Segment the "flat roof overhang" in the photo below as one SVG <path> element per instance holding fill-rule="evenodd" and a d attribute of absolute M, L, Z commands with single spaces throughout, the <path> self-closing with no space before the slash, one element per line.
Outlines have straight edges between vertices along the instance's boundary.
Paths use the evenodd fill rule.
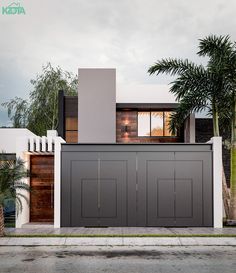
<path fill-rule="evenodd" d="M 124 110 L 139 109 L 161 109 L 165 110 L 166 109 L 176 109 L 178 107 L 178 103 L 116 103 L 116 109 L 119 110 Z"/>

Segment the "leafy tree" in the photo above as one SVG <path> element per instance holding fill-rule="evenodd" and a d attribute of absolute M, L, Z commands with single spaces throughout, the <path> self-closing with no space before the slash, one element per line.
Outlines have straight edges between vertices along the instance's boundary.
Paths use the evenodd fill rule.
<path fill-rule="evenodd" d="M 58 125 L 58 91 L 63 89 L 66 95 L 77 95 L 77 86 L 78 82 L 77 77 L 68 72 L 63 71 L 59 66 L 55 68 L 49 63 L 42 68 L 42 73 L 35 78 L 37 79 L 31 80 L 31 84 L 33 85 L 33 89 L 30 93 L 28 101 L 17 98 L 14 99 L 9 102 L 3 103 L 2 105 L 8 108 L 8 114 L 10 118 L 13 122 L 13 127 L 25 127 L 33 132 L 38 135 L 45 135 L 48 129 L 56 129 Z"/>
<path fill-rule="evenodd" d="M 157 62 L 149 68 L 148 72 L 151 74 L 157 73 L 155 74 L 165 73 L 177 77 L 172 83 L 170 90 L 176 97 L 179 102 L 179 105 L 175 112 L 171 115 L 170 128 L 173 133 L 181 126 L 190 113 L 195 112 L 207 111 L 207 113 L 213 117 L 213 136 L 220 136 L 219 123 L 219 116 L 226 118 L 227 108 L 225 104 L 228 100 L 228 93 L 231 85 L 229 83 L 224 74 L 225 70 L 225 66 L 220 65 L 214 60 L 209 60 L 207 66 L 199 65 L 193 63 L 188 60 L 176 59 L 164 59 Z M 224 203 L 227 216 L 229 216 L 228 191 L 225 179 L 224 170 L 223 172 L 223 183 Z M 224 37 L 220 37 L 222 44 L 221 51 L 226 52 L 228 49 L 228 36 Z M 199 55 L 203 55 L 200 47 Z"/>
<path fill-rule="evenodd" d="M 27 177 L 27 172 L 24 167 L 24 162 L 20 159 L 12 160 L 8 160 L 3 153 L 0 156 L 0 237 L 4 235 L 4 218 L 3 209 L 7 200 L 15 200 L 16 204 L 16 208 L 17 214 L 22 211 L 22 198 L 28 202 L 28 198 L 26 196 L 23 192 L 28 192 L 30 189 L 27 183 L 21 182 L 23 178 Z"/>
<path fill-rule="evenodd" d="M 2 103 L 2 106 L 6 107 L 8 110 L 8 116 L 12 117 L 11 118 L 13 127 L 18 128 L 24 128 L 27 126 L 28 120 L 28 102 L 19 97 L 15 97 L 15 98 L 8 102 Z"/>

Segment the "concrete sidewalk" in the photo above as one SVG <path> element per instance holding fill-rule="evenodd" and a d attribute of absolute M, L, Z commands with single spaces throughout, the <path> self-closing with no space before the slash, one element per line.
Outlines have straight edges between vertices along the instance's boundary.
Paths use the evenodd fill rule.
<path fill-rule="evenodd" d="M 221 237 L 158 237 L 145 237 L 141 238 L 137 237 L 115 237 L 117 238 L 107 237 L 98 238 L 96 237 L 92 238 L 86 237 L 82 238 L 74 237 L 46 237 L 42 238 L 38 237 L 4 237 L 0 239 L 0 246 L 236 246 L 236 237 L 227 237 L 229 238 Z"/>
<path fill-rule="evenodd" d="M 127 235 L 173 235 L 192 235 L 196 234 L 213 235 L 236 235 L 236 228 L 174 228 L 152 227 L 118 227 L 96 228 L 88 228 L 84 227 L 74 228 L 55 228 L 51 225 L 28 224 L 21 228 L 6 228 L 4 232 L 8 235 L 61 235 L 65 235 L 65 237 L 72 235 L 107 235 L 118 235 L 122 236 Z"/>
<path fill-rule="evenodd" d="M 221 229 L 207 228 L 170 228 L 148 227 L 119 227 L 97 228 L 87 228 L 83 227 L 77 228 L 61 228 L 55 229 L 51 226 L 29 225 L 24 228 L 17 229 L 13 228 L 9 228 L 5 229 L 5 232 L 8 237 L 0 238 L 0 246 L 14 246 L 18 245 L 29 246 L 45 246 L 49 245 L 62 246 L 114 246 L 215 246 L 221 246 L 225 245 L 232 246 L 236 246 L 236 233 L 236 228 L 225 228 Z M 205 237 L 191 237 L 195 235 L 201 235 Z M 220 237 L 210 237 L 213 236 L 219 236 Z M 229 236 L 235 236 L 235 237 L 226 237 Z"/>

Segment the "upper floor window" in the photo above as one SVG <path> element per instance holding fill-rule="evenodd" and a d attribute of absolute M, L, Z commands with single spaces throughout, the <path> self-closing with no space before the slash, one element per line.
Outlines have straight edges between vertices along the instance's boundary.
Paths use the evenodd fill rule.
<path fill-rule="evenodd" d="M 165 111 L 167 112 L 161 111 L 147 111 L 143 112 L 138 112 L 138 136 L 148 136 L 152 137 L 165 136 L 175 136 L 170 132 L 169 128 L 169 124 L 171 112 Z"/>

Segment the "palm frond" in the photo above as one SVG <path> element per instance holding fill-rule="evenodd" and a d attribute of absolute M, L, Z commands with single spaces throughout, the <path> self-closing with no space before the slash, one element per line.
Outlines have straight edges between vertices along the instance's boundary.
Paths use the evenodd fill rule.
<path fill-rule="evenodd" d="M 187 59 L 184 60 L 180 59 L 174 59 L 168 58 L 170 59 L 163 59 L 159 61 L 158 61 L 152 66 L 148 69 L 148 72 L 150 75 L 155 74 L 157 75 L 163 73 L 169 74 L 172 76 L 176 75 L 177 74 L 181 74 L 186 71 L 189 70 L 194 70 L 196 65 L 192 62 L 191 62 Z"/>
<path fill-rule="evenodd" d="M 230 41 L 230 37 L 229 35 L 223 36 L 210 35 L 201 40 L 200 38 L 199 43 L 199 51 L 197 54 L 200 56 L 207 56 L 211 58 L 214 57 L 223 57 L 223 55 L 227 54 L 231 54 L 232 50 L 233 43 Z"/>
<path fill-rule="evenodd" d="M 21 210 L 22 206 L 20 198 L 26 199 L 25 198 L 27 197 L 20 191 L 26 191 L 26 192 L 30 191 L 30 189 L 29 185 L 23 182 L 22 179 L 26 178 L 28 174 L 28 173 L 24 166 L 24 161 L 19 158 L 13 161 L 9 161 L 4 154 L 1 154 L 0 159 L 1 157 L 0 166 L 0 205 L 4 206 L 4 203 L 6 199 L 13 199 L 15 200 L 19 210 Z"/>
<path fill-rule="evenodd" d="M 209 77 L 208 73 L 203 66 L 197 66 L 192 70 L 187 70 L 183 73 L 175 80 L 171 82 L 171 86 L 170 91 L 171 92 L 176 96 L 177 102 L 181 99 L 187 94 L 191 92 L 197 93 L 196 92 L 197 90 L 201 90 L 201 92 L 206 92 L 207 88 Z"/>
<path fill-rule="evenodd" d="M 203 92 L 195 93 L 191 92 L 187 94 L 180 100 L 179 105 L 176 109 L 171 115 L 169 126 L 170 131 L 174 134 L 179 130 L 184 123 L 185 121 L 191 113 L 196 112 L 200 112 L 204 110 L 210 111 L 210 106 L 209 108 L 208 102 L 203 94 Z"/>

